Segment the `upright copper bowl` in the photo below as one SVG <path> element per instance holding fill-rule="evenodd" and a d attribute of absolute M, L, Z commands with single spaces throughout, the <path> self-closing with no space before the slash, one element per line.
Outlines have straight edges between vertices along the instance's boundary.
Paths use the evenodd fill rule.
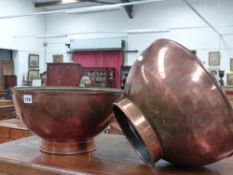
<path fill-rule="evenodd" d="M 161 158 L 174 163 L 184 165 L 204 165 L 221 159 L 230 156 L 233 151 L 233 124 L 232 109 L 230 104 L 217 82 L 210 76 L 198 58 L 187 49 L 173 41 L 167 40 L 158 40 L 145 50 L 132 67 L 127 78 L 125 90 L 126 96 L 121 102 L 114 104 L 114 113 L 124 133 L 134 148 L 145 162 L 152 165 Z"/>
<path fill-rule="evenodd" d="M 42 138 L 41 149 L 42 151 L 54 154 L 73 154 L 95 150 L 95 145 L 93 137 L 101 132 L 111 121 L 113 119 L 112 114 L 112 103 L 117 100 L 121 99 L 123 96 L 123 91 L 116 89 L 67 87 L 52 87 L 38 88 L 31 87 L 33 88 L 14 88 L 13 93 L 13 98 L 17 113 L 22 119 L 29 129 Z"/>

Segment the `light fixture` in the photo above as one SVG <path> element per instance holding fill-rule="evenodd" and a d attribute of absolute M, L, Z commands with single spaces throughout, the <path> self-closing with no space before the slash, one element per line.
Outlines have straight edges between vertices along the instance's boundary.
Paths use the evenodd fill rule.
<path fill-rule="evenodd" d="M 171 31 L 168 29 L 137 29 L 135 30 L 127 30 L 125 31 L 129 34 L 136 34 L 151 33 L 166 33 Z"/>
<path fill-rule="evenodd" d="M 116 10 L 121 8 L 121 7 L 133 5 L 145 4 L 155 2 L 164 1 L 162 0 L 149 0 L 143 1 L 145 0 L 139 0 L 141 1 L 137 1 L 125 3 L 120 3 L 108 5 L 95 6 L 79 8 L 75 9 L 71 9 L 66 11 L 67 14 L 79 13 L 83 13 L 94 12 L 103 11 Z"/>
<path fill-rule="evenodd" d="M 57 34 L 53 35 L 38 35 L 35 37 L 39 39 L 52 38 L 66 38 L 67 36 L 67 34 Z"/>
<path fill-rule="evenodd" d="M 75 9 L 71 9 L 66 11 L 65 13 L 69 14 L 82 13 L 98 12 L 103 11 L 107 11 L 112 10 L 110 11 L 114 10 L 118 10 L 121 8 L 117 6 L 113 6 L 105 5 L 103 6 L 98 6 L 86 7 Z"/>
<path fill-rule="evenodd" d="M 62 5 L 63 4 L 72 3 L 79 3 L 81 1 L 77 0 L 61 0 Z"/>
<path fill-rule="evenodd" d="M 52 38 L 64 38 L 68 36 L 67 34 L 50 34 L 48 35 L 18 35 L 14 36 L 15 40 L 17 38 L 35 38 L 39 39 Z"/>

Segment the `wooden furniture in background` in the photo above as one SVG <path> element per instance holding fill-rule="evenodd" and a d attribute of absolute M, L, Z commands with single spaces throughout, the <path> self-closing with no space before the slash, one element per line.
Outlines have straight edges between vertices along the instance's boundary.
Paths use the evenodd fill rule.
<path fill-rule="evenodd" d="M 7 141 L 15 140 L 20 138 L 27 137 L 32 135 L 32 132 L 18 119 L 9 119 L 7 120 L 0 120 L 0 143 L 9 142 Z"/>
<path fill-rule="evenodd" d="M 7 88 L 15 87 L 17 84 L 17 79 L 16 75 L 4 75 L 4 89 L 9 89 Z"/>
<path fill-rule="evenodd" d="M 82 76 L 82 68 L 79 64 L 67 63 L 48 63 L 47 68 L 47 72 L 46 77 L 47 75 L 46 85 L 49 86 L 75 86 L 79 85 L 80 80 Z"/>
<path fill-rule="evenodd" d="M 224 91 L 229 100 L 230 104 L 231 102 L 232 108 L 233 106 L 233 86 L 224 86 Z"/>
<path fill-rule="evenodd" d="M 92 83 L 92 86 L 101 87 L 107 87 L 112 88 L 116 87 L 115 76 L 115 69 L 113 68 L 99 68 L 89 67 L 85 67 L 84 70 L 90 79 Z"/>
<path fill-rule="evenodd" d="M 122 66 L 121 71 L 121 88 L 124 89 L 127 77 L 130 70 L 131 66 Z"/>
<path fill-rule="evenodd" d="M 14 66 L 13 61 L 0 61 L 0 89 L 4 89 L 4 75 L 13 75 L 14 73 Z"/>
<path fill-rule="evenodd" d="M 5 90 L 0 90 L 0 99 L 4 98 L 5 94 L 7 91 Z"/>
<path fill-rule="evenodd" d="M 0 101 L 0 120 L 9 119 L 11 118 L 15 118 L 16 117 L 15 108 L 12 100 L 8 100 L 2 99 Z"/>

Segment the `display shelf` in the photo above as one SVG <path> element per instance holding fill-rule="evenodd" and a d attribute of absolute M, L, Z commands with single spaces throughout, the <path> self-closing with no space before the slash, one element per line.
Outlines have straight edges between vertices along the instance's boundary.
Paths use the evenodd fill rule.
<path fill-rule="evenodd" d="M 4 75 L 4 89 L 7 89 L 13 87 L 17 85 L 17 79 L 16 75 Z"/>
<path fill-rule="evenodd" d="M 99 68 L 89 67 L 85 67 L 84 70 L 85 71 L 87 76 L 89 77 L 91 82 L 91 86 L 100 87 L 107 87 L 111 88 L 115 87 L 115 69 L 113 68 Z"/>

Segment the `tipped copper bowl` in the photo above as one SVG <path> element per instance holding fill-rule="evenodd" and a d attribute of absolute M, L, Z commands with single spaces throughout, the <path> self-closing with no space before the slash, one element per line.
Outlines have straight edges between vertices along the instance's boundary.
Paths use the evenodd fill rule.
<path fill-rule="evenodd" d="M 112 114 L 112 103 L 122 98 L 123 96 L 123 91 L 118 89 L 96 88 L 61 87 L 29 88 L 21 87 L 23 88 L 14 88 L 13 93 L 13 99 L 16 109 L 17 114 L 21 117 L 24 122 L 29 129 L 42 138 L 42 141 L 40 149 L 44 152 L 54 154 L 74 154 L 92 151 L 96 148 L 93 137 L 105 129 L 113 119 Z"/>
<path fill-rule="evenodd" d="M 114 105 L 114 113 L 124 133 L 134 148 L 145 162 L 152 165 L 161 158 L 174 163 L 182 165 L 204 165 L 230 156 L 233 151 L 233 123 L 232 108 L 221 88 L 216 81 L 208 72 L 198 58 L 187 49 L 174 41 L 162 39 L 155 42 L 142 53 L 132 67 L 127 78 L 125 89 L 126 95 L 125 99 Z"/>

